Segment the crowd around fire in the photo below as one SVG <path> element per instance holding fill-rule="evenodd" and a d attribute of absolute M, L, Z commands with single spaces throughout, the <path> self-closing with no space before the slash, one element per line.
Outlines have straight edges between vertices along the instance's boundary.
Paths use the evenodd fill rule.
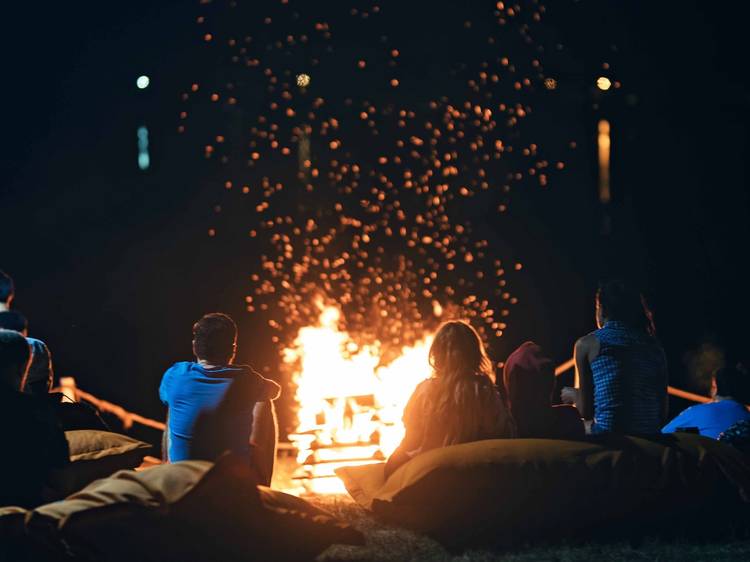
<path fill-rule="evenodd" d="M 667 423 L 667 365 L 648 307 L 637 289 L 622 280 L 603 281 L 595 295 L 595 312 L 598 329 L 576 341 L 574 354 L 578 387 L 562 389 L 562 405 L 553 395 L 555 376 L 553 363 L 534 342 L 525 342 L 506 359 L 502 375 L 497 377 L 478 333 L 467 320 L 448 320 L 440 326 L 430 344 L 426 359 L 429 376 L 415 387 L 403 410 L 404 436 L 383 466 L 386 476 L 427 450 L 486 439 L 537 438 L 579 440 L 590 434 L 652 435 L 685 430 L 723 441 L 750 452 L 750 415 L 745 406 L 750 400 L 750 376 L 741 366 L 721 368 L 713 374 L 712 402 L 689 408 Z M 243 456 L 255 470 L 260 483 L 271 483 L 277 437 L 273 421 L 273 401 L 279 397 L 280 385 L 259 375 L 251 366 L 234 364 L 237 347 L 237 327 L 225 313 L 209 313 L 193 324 L 193 360 L 175 363 L 163 376 L 158 394 L 169 412 L 162 453 L 166 463 L 192 459 L 214 460 L 227 450 Z M 97 412 L 80 404 L 66 403 L 60 393 L 51 393 L 53 378 L 51 355 L 44 343 L 27 336 L 28 324 L 24 316 L 10 307 L 16 290 L 11 277 L 0 271 L 0 392 L 3 439 L 20 452 L 13 479 L 3 479 L 0 505 L 37 505 L 49 471 L 67 464 L 68 449 L 63 430 L 104 427 Z"/>
<path fill-rule="evenodd" d="M 142 228 L 151 237 L 173 230 L 183 233 L 163 245 L 210 256 L 188 264 L 201 274 L 157 283 L 173 304 L 156 314 L 136 298 L 124 325 L 149 315 L 142 339 L 174 329 L 160 354 L 115 330 L 93 344 L 78 331 L 35 331 L 45 321 L 15 294 L 39 300 L 33 281 L 53 268 L 4 258 L 0 272 L 0 433 L 8 451 L 0 480 L 0 562 L 6 538 L 58 543 L 64 554 L 89 553 L 86 532 L 62 530 L 75 511 L 52 524 L 45 507 L 118 495 L 119 478 L 134 484 L 104 508 L 103 527 L 118 528 L 120 507 L 139 507 L 130 523 L 159 521 L 184 544 L 222 541 L 209 519 L 241 535 L 241 560 L 253 555 L 245 529 L 281 529 L 279 536 L 322 535 L 326 516 L 332 526 L 347 527 L 340 512 L 305 510 L 346 494 L 377 520 L 460 546 L 489 533 L 502 546 L 539 538 L 596 536 L 648 527 L 661 518 L 680 530 L 689 518 L 735 521 L 734 499 L 744 519 L 750 491 L 750 364 L 723 360 L 710 366 L 710 398 L 672 388 L 681 379 L 676 359 L 685 349 L 673 340 L 675 315 L 662 314 L 663 287 L 649 281 L 647 247 L 631 230 L 621 151 L 631 134 L 612 104 L 619 97 L 633 112 L 639 96 L 615 40 L 579 65 L 541 0 L 430 3 L 251 1 L 202 0 L 194 7 L 190 64 L 175 67 L 169 89 L 171 120 L 162 130 L 146 92 L 168 82 L 157 66 L 136 81 L 144 118 L 137 125 L 139 171 L 171 185 L 191 184 L 181 197 L 209 213 L 186 226 L 160 219 Z M 127 296 L 156 290 L 152 278 L 173 267 L 141 256 L 102 266 L 92 259 L 92 271 L 114 276 L 134 264 L 148 264 Z M 128 390 L 151 420 L 77 389 L 65 370 L 80 370 L 83 387 L 118 398 L 123 371 L 139 378 Z M 167 143 L 199 157 L 178 172 L 167 164 Z M 290 525 L 279 525 L 262 498 L 278 497 Z M 94 370 L 107 351 L 101 341 L 117 347 L 110 365 Z M 596 153 L 597 171 L 588 178 L 579 164 Z M 678 410 L 669 393 L 702 403 Z M 732 340 L 720 344 L 733 359 L 745 351 Z M 130 492 L 139 486 L 154 494 L 147 501 Z M 121 361 L 135 346 L 145 359 Z M 76 327 L 82 313 L 55 325 Z M 335 533 L 320 544 L 346 544 Z M 551 504 L 581 516 L 568 526 L 566 512 Z M 648 300 L 660 314 L 657 328 Z M 79 351 L 97 345 L 90 359 Z M 185 304 L 191 291 L 205 293 Z M 573 367 L 574 379 L 559 376 Z"/>

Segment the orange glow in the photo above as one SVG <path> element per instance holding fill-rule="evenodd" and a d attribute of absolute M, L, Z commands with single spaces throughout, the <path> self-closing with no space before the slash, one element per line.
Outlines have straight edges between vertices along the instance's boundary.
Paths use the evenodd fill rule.
<path fill-rule="evenodd" d="M 599 171 L 599 198 L 602 203 L 607 203 L 611 200 L 610 183 L 610 150 L 611 146 L 610 131 L 610 123 L 606 120 L 600 120 L 598 124 L 598 134 L 597 138 Z"/>
<path fill-rule="evenodd" d="M 305 491 L 316 493 L 346 493 L 343 485 L 333 471 L 340 466 L 371 463 L 384 460 L 396 449 L 404 434 L 402 419 L 403 410 L 416 385 L 429 376 L 428 353 L 433 336 L 427 335 L 411 347 L 403 347 L 400 355 L 388 364 L 380 365 L 382 349 L 379 342 L 360 345 L 340 325 L 341 312 L 336 306 L 326 306 L 318 300 L 320 313 L 317 325 L 300 328 L 294 342 L 282 352 L 283 362 L 292 367 L 294 382 L 297 386 L 295 398 L 298 405 L 298 425 L 295 433 L 289 436 L 296 447 Z"/>

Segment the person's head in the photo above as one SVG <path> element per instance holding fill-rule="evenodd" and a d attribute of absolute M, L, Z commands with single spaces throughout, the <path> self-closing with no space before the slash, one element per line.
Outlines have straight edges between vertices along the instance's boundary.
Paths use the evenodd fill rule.
<path fill-rule="evenodd" d="M 14 296 L 14 284 L 12 278 L 0 269 L 0 310 L 9 308 Z"/>
<path fill-rule="evenodd" d="M 0 329 L 0 388 L 8 390 L 22 391 L 31 357 L 31 350 L 26 338 L 16 331 Z"/>
<path fill-rule="evenodd" d="M 641 329 L 648 333 L 653 335 L 655 331 L 652 314 L 642 294 L 630 284 L 622 280 L 610 280 L 600 283 L 596 295 L 596 312 L 597 326 L 602 327 L 607 321 L 617 321 L 622 322 L 634 328 Z"/>
<path fill-rule="evenodd" d="M 476 330 L 467 323 L 462 321 L 448 321 L 441 326 L 435 336 L 429 351 L 429 361 L 436 377 L 451 377 L 463 375 L 484 374 L 493 380 L 492 364 L 487 355 L 480 337 Z"/>
<path fill-rule="evenodd" d="M 712 376 L 712 384 L 711 393 L 713 397 L 730 398 L 746 404 L 750 402 L 750 374 L 739 366 L 734 367 L 722 367 L 716 370 Z"/>
<path fill-rule="evenodd" d="M 475 439 L 483 425 L 487 412 L 494 408 L 493 397 L 497 391 L 490 388 L 494 381 L 492 365 L 485 351 L 479 335 L 468 323 L 460 321 L 448 321 L 441 326 L 435 336 L 429 351 L 429 362 L 433 370 L 434 383 L 426 405 L 428 418 L 425 423 L 438 423 L 445 428 L 443 446 L 469 441 Z"/>
<path fill-rule="evenodd" d="M 555 380 L 554 366 L 552 360 L 544 354 L 542 348 L 534 342 L 528 341 L 517 348 L 506 360 L 503 371 L 503 381 L 511 410 L 515 418 L 519 414 L 525 413 L 532 415 L 542 409 L 551 407 Z"/>
<path fill-rule="evenodd" d="M 0 311 L 0 329 L 12 330 L 20 333 L 26 337 L 28 334 L 28 321 L 24 315 L 15 311 Z"/>
<path fill-rule="evenodd" d="M 211 313 L 205 315 L 193 325 L 193 351 L 197 358 L 212 365 L 222 365 L 231 364 L 234 359 L 236 351 L 237 329 L 235 322 L 228 315 L 221 313 Z"/>

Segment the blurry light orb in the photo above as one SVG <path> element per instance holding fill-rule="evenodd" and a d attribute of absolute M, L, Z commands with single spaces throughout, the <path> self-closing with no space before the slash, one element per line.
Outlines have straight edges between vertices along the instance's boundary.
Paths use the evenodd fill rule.
<path fill-rule="evenodd" d="M 553 78 L 546 78 L 544 81 L 544 85 L 546 89 L 551 90 L 552 90 L 556 89 L 557 85 L 557 81 Z"/>
<path fill-rule="evenodd" d="M 610 79 L 602 76 L 602 77 L 597 78 L 596 84 L 599 89 L 603 91 L 609 90 L 612 84 Z"/>
<path fill-rule="evenodd" d="M 137 78 L 136 83 L 137 87 L 140 89 L 144 89 L 148 87 L 150 83 L 150 79 L 147 75 L 142 75 Z"/>
<path fill-rule="evenodd" d="M 309 75 L 307 74 L 301 73 L 303 74 L 298 74 L 296 77 L 296 82 L 298 86 L 303 88 L 308 86 L 310 83 L 311 79 Z"/>
<path fill-rule="evenodd" d="M 147 170 L 150 166 L 150 156 L 148 152 L 141 152 L 138 156 L 138 165 L 141 170 Z"/>

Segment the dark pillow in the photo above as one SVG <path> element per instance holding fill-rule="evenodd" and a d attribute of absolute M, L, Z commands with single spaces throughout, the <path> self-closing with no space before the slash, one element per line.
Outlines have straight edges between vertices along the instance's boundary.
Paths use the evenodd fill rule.
<path fill-rule="evenodd" d="M 109 562 L 219 560 L 230 562 L 252 560 L 310 560 L 333 543 L 362 544 L 361 534 L 336 520 L 333 516 L 301 499 L 256 485 L 257 478 L 244 457 L 228 454 L 220 458 L 215 465 L 207 461 L 187 461 L 159 466 L 139 472 L 121 471 L 109 478 L 97 481 L 64 501 L 41 506 L 26 516 L 26 533 L 34 543 L 50 549 L 56 544 L 59 552 L 67 552 L 83 559 Z"/>
<path fill-rule="evenodd" d="M 103 420 L 96 409 L 92 406 L 83 402 L 65 402 L 56 394 L 50 394 L 55 414 L 63 430 L 63 431 L 84 430 L 89 430 L 110 431 L 110 429 Z"/>
<path fill-rule="evenodd" d="M 85 560 L 158 560 L 162 543 L 168 545 L 163 534 L 163 515 L 171 504 L 183 497 L 212 467 L 212 463 L 205 461 L 187 461 L 170 465 L 163 465 L 141 472 L 126 470 L 117 472 L 108 478 L 97 480 L 64 500 L 40 506 L 25 516 L 25 538 L 28 546 L 62 555 L 70 554 Z M 151 552 L 157 553 L 151 558 Z"/>
<path fill-rule="evenodd" d="M 47 501 L 61 499 L 82 488 L 97 479 L 107 477 L 119 470 L 137 468 L 146 455 L 153 447 L 149 444 L 121 434 L 96 430 L 74 430 L 65 432 L 70 451 L 70 464 L 63 468 L 54 471 L 50 478 L 48 488 L 44 494 Z"/>
<path fill-rule="evenodd" d="M 192 555 L 199 559 L 214 559 L 226 561 L 239 561 L 251 558 L 262 560 L 311 560 L 332 544 L 363 544 L 363 536 L 351 527 L 337 520 L 334 516 L 302 499 L 255 484 L 260 480 L 243 456 L 228 454 L 220 458 L 214 468 L 187 494 L 173 506 L 170 523 L 183 532 L 199 538 L 190 544 L 182 544 L 186 556 Z"/>
<path fill-rule="evenodd" d="M 0 508 L 0 562 L 54 562 L 58 560 L 62 561 L 62 553 L 56 548 L 51 550 L 41 541 L 30 540 L 27 533 L 26 520 L 29 512 L 25 509 L 18 507 Z"/>
<path fill-rule="evenodd" d="M 355 500 L 383 519 L 427 533 L 446 544 L 455 546 L 486 540 L 506 545 L 532 540 L 615 535 L 619 537 L 656 532 L 706 530 L 747 519 L 747 507 L 741 500 L 750 483 L 750 467 L 746 458 L 732 448 L 710 439 L 692 434 L 650 439 L 611 436 L 582 442 L 534 439 L 487 440 L 433 450 L 413 458 L 384 481 L 381 464 L 337 470 Z"/>

